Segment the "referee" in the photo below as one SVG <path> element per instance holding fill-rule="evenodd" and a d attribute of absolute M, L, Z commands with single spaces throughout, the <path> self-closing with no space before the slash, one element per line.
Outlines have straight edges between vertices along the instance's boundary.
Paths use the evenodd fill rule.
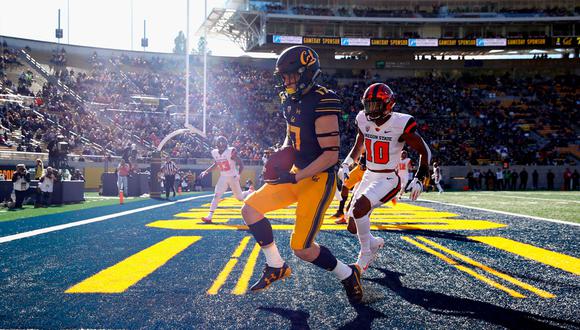
<path fill-rule="evenodd" d="M 175 185 L 175 176 L 178 171 L 178 168 L 175 163 L 171 160 L 170 156 L 166 156 L 166 161 L 162 168 L 162 171 L 164 175 L 165 180 L 164 181 L 164 185 L 166 192 L 166 199 L 169 199 L 170 190 L 173 192 L 173 197 L 175 197 L 176 193 L 174 185 Z"/>

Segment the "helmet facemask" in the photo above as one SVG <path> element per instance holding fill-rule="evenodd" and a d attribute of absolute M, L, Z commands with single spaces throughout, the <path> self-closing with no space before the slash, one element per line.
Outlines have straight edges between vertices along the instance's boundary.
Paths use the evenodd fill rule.
<path fill-rule="evenodd" d="M 372 121 L 376 121 L 385 118 L 390 115 L 394 106 L 394 103 L 387 103 L 382 99 L 375 98 L 377 99 L 368 99 L 363 101 L 364 108 L 365 114 L 368 120 Z"/>

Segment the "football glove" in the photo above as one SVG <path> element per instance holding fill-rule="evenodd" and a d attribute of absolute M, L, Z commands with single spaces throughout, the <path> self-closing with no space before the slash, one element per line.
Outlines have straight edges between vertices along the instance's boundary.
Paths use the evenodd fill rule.
<path fill-rule="evenodd" d="M 341 164 L 342 177 L 342 181 L 344 182 L 349 178 L 350 166 L 348 164 L 344 163 Z"/>
<path fill-rule="evenodd" d="M 409 185 L 410 195 L 411 202 L 417 200 L 423 189 L 423 184 L 416 178 L 414 178 Z"/>
<path fill-rule="evenodd" d="M 286 172 L 279 173 L 281 172 L 278 173 L 278 178 L 270 180 L 265 180 L 266 183 L 274 185 L 288 183 L 295 184 L 297 183 L 296 179 L 296 175 L 294 173 Z"/>

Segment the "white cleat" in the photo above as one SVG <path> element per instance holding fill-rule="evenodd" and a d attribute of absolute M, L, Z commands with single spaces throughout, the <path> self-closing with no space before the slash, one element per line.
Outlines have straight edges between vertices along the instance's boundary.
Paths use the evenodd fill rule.
<path fill-rule="evenodd" d="M 380 249 L 384 246 L 384 239 L 379 237 L 375 237 L 371 242 L 371 253 L 366 253 L 360 252 L 357 259 L 356 264 L 360 267 L 363 272 L 367 270 L 370 265 L 376 258 Z"/>

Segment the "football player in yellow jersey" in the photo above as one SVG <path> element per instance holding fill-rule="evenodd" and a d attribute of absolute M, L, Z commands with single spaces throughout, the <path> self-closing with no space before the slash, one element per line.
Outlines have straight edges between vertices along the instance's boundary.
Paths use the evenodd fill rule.
<path fill-rule="evenodd" d="M 365 154 L 363 153 L 360 157 L 358 163 L 351 171 L 349 167 L 342 168 L 343 176 L 345 178 L 343 181 L 341 191 L 341 199 L 338 208 L 336 212 L 332 217 L 338 219 L 334 221 L 337 224 L 346 224 L 347 220 L 344 214 L 344 207 L 348 198 L 349 192 L 361 181 L 363 176 L 366 169 L 366 165 Z M 350 207 L 350 201 L 347 207 L 347 211 Z M 346 176 L 344 175 L 344 171 L 348 171 Z"/>
<path fill-rule="evenodd" d="M 349 302 L 358 303 L 362 300 L 362 288 L 360 280 L 360 268 L 356 265 L 347 265 L 336 259 L 329 249 L 315 242 L 315 238 L 322 224 L 325 213 L 333 198 L 336 185 L 336 175 L 335 168 L 338 161 L 339 146 L 340 142 L 338 117 L 343 104 L 335 93 L 315 83 L 320 71 L 319 57 L 313 49 L 305 46 L 294 46 L 283 51 L 276 63 L 276 73 L 280 78 L 285 91 L 281 93 L 283 113 L 288 127 L 284 146 L 292 146 L 296 151 L 296 160 L 292 171 L 279 173 L 277 178 L 269 181 L 245 200 L 242 210 L 242 215 L 252 234 L 261 247 L 266 259 L 266 265 L 261 278 L 251 287 L 252 292 L 265 289 L 273 282 L 288 277 L 291 273 L 290 267 L 283 260 L 274 241 L 271 224 L 264 214 L 297 203 L 295 223 L 290 245 L 295 255 L 302 259 L 333 273 L 342 283 L 345 288 Z"/>

